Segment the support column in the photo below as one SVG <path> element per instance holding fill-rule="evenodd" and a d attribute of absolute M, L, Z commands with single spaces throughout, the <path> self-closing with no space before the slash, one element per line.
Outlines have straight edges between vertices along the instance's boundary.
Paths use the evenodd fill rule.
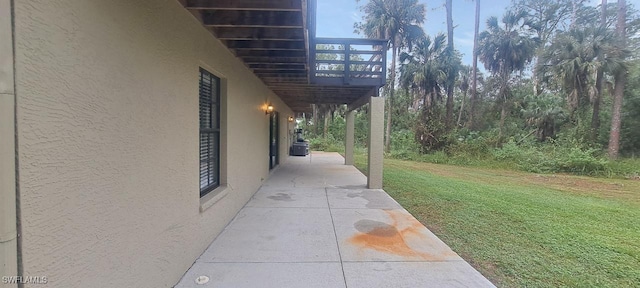
<path fill-rule="evenodd" d="M 18 276 L 17 248 L 16 207 L 16 169 L 15 160 L 16 156 L 15 141 L 15 104 L 13 42 L 11 4 L 11 0 L 0 0 L 0 276 Z M 14 283 L 1 287 L 18 287 Z"/>
<path fill-rule="evenodd" d="M 371 97 L 369 103 L 370 103 L 369 112 L 368 163 L 368 189 L 382 189 L 383 180 L 383 162 L 384 118 L 384 98 L 380 97 Z"/>
<path fill-rule="evenodd" d="M 355 111 L 351 110 L 346 113 L 346 124 L 345 147 L 345 165 L 354 165 L 354 153 L 355 131 Z"/>

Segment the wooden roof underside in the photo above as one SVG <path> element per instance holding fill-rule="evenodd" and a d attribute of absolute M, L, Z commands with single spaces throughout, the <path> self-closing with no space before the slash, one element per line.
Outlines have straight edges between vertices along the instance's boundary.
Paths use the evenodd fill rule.
<path fill-rule="evenodd" d="M 296 112 L 303 112 L 312 110 L 310 104 L 349 104 L 364 96 L 375 93 L 371 86 L 327 85 L 310 85 L 310 65 L 316 65 L 313 61 L 314 55 L 310 55 L 310 45 L 314 45 L 315 33 L 315 0 L 179 0 L 197 19 L 257 76 L 289 106 Z"/>

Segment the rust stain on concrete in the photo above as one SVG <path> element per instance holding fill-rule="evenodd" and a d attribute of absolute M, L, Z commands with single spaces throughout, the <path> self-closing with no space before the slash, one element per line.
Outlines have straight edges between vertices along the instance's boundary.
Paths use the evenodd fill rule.
<path fill-rule="evenodd" d="M 431 238 L 424 234 L 424 226 L 412 216 L 401 211 L 392 211 L 385 211 L 392 220 L 392 224 L 385 223 L 371 220 L 360 220 L 354 226 L 359 232 L 348 239 L 348 242 L 355 246 L 365 249 L 369 249 L 381 252 L 400 256 L 411 259 L 417 259 L 431 261 L 440 261 L 448 258 L 457 256 L 457 254 L 446 247 L 439 247 L 432 253 L 421 251 L 417 251 L 408 244 L 406 240 L 410 239 L 418 243 L 422 241 L 426 242 L 435 242 Z M 429 243 L 429 247 L 436 243 Z"/>

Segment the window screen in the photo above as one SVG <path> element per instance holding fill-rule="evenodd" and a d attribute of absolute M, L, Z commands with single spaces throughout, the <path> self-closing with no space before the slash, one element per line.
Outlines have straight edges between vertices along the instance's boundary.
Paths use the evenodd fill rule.
<path fill-rule="evenodd" d="M 220 88 L 219 90 L 220 79 L 214 76 L 203 68 L 200 69 L 199 92 L 200 152 L 200 198 L 220 185 Z"/>

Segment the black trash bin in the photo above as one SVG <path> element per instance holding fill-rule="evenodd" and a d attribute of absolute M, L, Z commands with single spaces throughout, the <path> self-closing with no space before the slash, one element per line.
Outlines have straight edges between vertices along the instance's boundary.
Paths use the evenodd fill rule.
<path fill-rule="evenodd" d="M 294 144 L 293 142 L 292 155 L 295 156 L 306 156 L 308 153 L 308 143 L 306 142 L 295 142 Z"/>
<path fill-rule="evenodd" d="M 294 156 L 305 156 L 309 154 L 309 143 L 302 138 L 302 129 L 296 129 L 296 141 L 292 144 L 291 149 L 291 155 Z"/>

